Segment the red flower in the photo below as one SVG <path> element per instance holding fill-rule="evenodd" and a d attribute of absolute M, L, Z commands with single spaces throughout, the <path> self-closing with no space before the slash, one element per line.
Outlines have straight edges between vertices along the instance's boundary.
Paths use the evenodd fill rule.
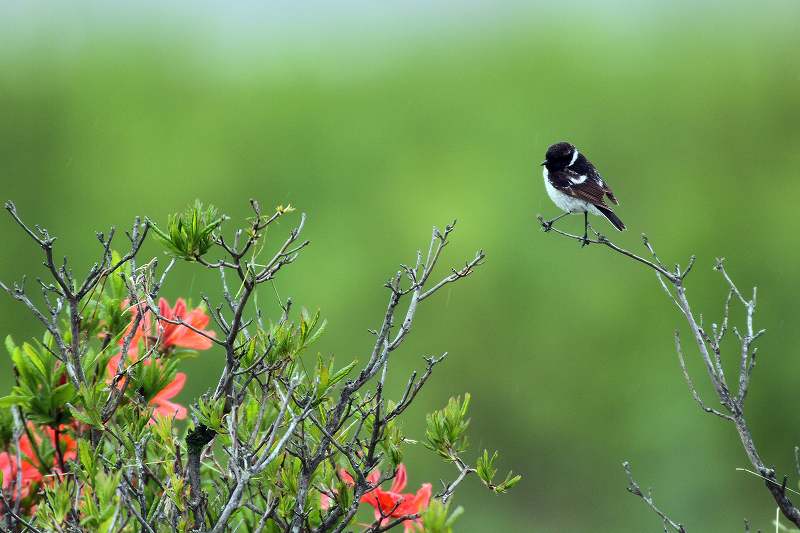
<path fill-rule="evenodd" d="M 42 481 L 45 475 L 61 472 L 58 454 L 54 451 L 53 456 L 53 465 L 45 467 L 42 466 L 27 434 L 23 434 L 19 439 L 20 467 L 22 486 L 16 488 L 21 498 L 26 497 L 29 493 L 31 486 Z M 8 489 L 11 485 L 16 483 L 18 466 L 16 453 L 2 452 L 0 456 L 0 469 L 3 473 L 3 490 Z M 69 426 L 61 426 L 59 432 L 58 445 L 64 461 L 74 459 L 77 454 L 77 443 L 65 433 L 60 433 Z M 56 431 L 49 427 L 45 427 L 43 431 L 47 435 L 54 450 L 56 446 Z M 36 442 L 38 448 L 43 438 L 35 432 L 35 426 L 29 423 L 28 427 Z"/>
<path fill-rule="evenodd" d="M 197 350 L 205 350 L 211 348 L 212 344 L 211 340 L 187 327 L 168 323 L 162 323 L 163 329 L 161 344 L 162 348 L 168 348 L 174 346 Z M 171 320 L 181 319 L 186 323 L 208 335 L 213 336 L 214 332 L 204 330 L 211 318 L 199 307 L 191 310 L 187 313 L 186 303 L 182 298 L 178 299 L 174 307 L 170 308 L 168 302 L 162 297 L 159 301 L 159 311 L 162 316 Z"/>
<path fill-rule="evenodd" d="M 182 372 L 177 372 L 173 380 L 150 399 L 149 403 L 154 406 L 154 416 L 159 415 L 167 417 L 174 417 L 180 420 L 185 419 L 187 415 L 187 409 L 183 406 L 169 400 L 181 392 L 186 382 L 186 374 Z M 109 381 L 115 376 L 119 366 L 121 353 L 112 357 L 108 362 L 107 369 L 109 376 Z M 128 364 L 136 361 L 136 355 L 130 355 Z M 142 363 L 148 365 L 152 364 L 152 360 L 148 359 Z"/>
<path fill-rule="evenodd" d="M 29 453 L 24 450 L 26 447 L 31 454 L 30 445 L 26 435 L 20 438 L 21 469 L 22 477 L 22 486 L 21 497 L 25 497 L 28 493 L 30 485 L 41 480 L 42 476 L 37 467 L 25 459 Z M 16 483 L 17 475 L 17 465 L 16 454 L 3 451 L 0 455 L 0 469 L 3 473 L 3 482 L 2 487 L 4 491 L 10 487 L 12 483 Z"/>
<path fill-rule="evenodd" d="M 397 469 L 390 490 L 385 492 L 379 485 L 369 491 L 361 497 L 360 502 L 370 504 L 375 510 L 375 520 L 380 522 L 380 526 L 385 526 L 394 519 L 400 518 L 420 513 L 428 507 L 432 492 L 432 486 L 428 483 L 423 484 L 416 493 L 402 493 L 407 483 L 407 474 L 405 466 L 401 463 Z M 417 518 L 403 521 L 404 532 L 416 530 L 422 531 L 422 518 Z M 376 468 L 367 477 L 367 481 L 372 485 L 376 485 L 380 479 L 380 471 Z M 351 486 L 355 484 L 353 478 L 348 472 L 343 469 L 339 473 L 343 482 Z M 330 504 L 329 497 L 323 493 L 321 500 L 321 507 L 326 510 Z"/>
<path fill-rule="evenodd" d="M 159 301 L 159 314 L 165 318 L 174 321 L 180 320 L 204 333 L 201 334 L 183 325 L 172 324 L 162 320 L 156 320 L 156 335 L 161 338 L 157 349 L 163 353 L 173 346 L 197 350 L 206 350 L 212 346 L 212 341 L 204 335 L 214 337 L 214 332 L 203 329 L 208 325 L 210 318 L 202 308 L 198 307 L 188 310 L 184 299 L 179 298 L 176 302 L 174 307 L 170 307 L 166 299 L 162 298 Z M 145 309 L 144 314 L 138 325 L 130 344 L 129 354 L 137 354 L 139 341 L 144 340 L 145 349 L 149 349 L 154 341 L 153 328 L 150 311 Z M 123 345 L 132 328 L 141 306 L 132 306 L 133 317 L 119 341 L 119 346 Z M 127 308 L 130 304 L 126 299 L 122 305 Z"/>
<path fill-rule="evenodd" d="M 160 415 L 166 417 L 170 417 L 174 415 L 176 419 L 182 420 L 186 418 L 187 414 L 187 409 L 182 405 L 169 401 L 172 398 L 178 394 L 184 387 L 186 380 L 186 374 L 178 371 L 173 381 L 156 394 L 149 402 L 155 406 L 154 415 Z"/>
<path fill-rule="evenodd" d="M 156 340 L 160 343 L 156 347 L 160 353 L 166 353 L 172 346 L 196 350 L 204 350 L 212 347 L 212 342 L 208 337 L 214 337 L 214 332 L 203 329 L 208 325 L 210 318 L 200 306 L 187 311 L 185 299 L 179 298 L 171 308 L 166 299 L 162 298 L 159 301 L 159 316 L 171 321 L 182 321 L 191 326 L 194 330 L 184 325 L 172 324 L 165 320 L 155 319 L 155 333 L 153 314 L 142 305 L 130 306 L 128 299 L 123 302 L 123 307 L 132 309 L 133 317 L 119 341 L 119 345 L 123 346 L 126 338 L 130 335 L 139 313 L 143 313 L 134 333 L 128 351 L 129 363 L 137 361 L 140 341 L 144 341 L 144 350 L 148 352 Z M 186 419 L 188 409 L 170 400 L 183 389 L 186 379 L 186 374 L 178 372 L 172 382 L 156 393 L 148 402 L 154 406 L 154 415 Z M 110 359 L 108 365 L 109 381 L 114 378 L 120 363 L 121 353 Z M 153 360 L 148 358 L 143 364 L 150 365 Z"/>

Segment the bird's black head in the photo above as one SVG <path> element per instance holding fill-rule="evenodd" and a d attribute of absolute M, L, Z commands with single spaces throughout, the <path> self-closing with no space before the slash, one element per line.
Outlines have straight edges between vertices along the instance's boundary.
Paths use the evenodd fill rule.
<path fill-rule="evenodd" d="M 567 142 L 560 142 L 550 146 L 546 153 L 546 158 L 542 165 L 542 166 L 546 166 L 549 171 L 557 171 L 562 170 L 574 162 L 577 156 L 577 149 L 571 144 Z"/>

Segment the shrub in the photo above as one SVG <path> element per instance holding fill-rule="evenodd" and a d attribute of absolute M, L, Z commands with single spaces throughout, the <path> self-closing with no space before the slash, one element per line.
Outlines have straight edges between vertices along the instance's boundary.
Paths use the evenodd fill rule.
<path fill-rule="evenodd" d="M 475 467 L 465 460 L 468 394 L 427 417 L 426 446 L 454 466 L 454 480 L 435 493 L 430 483 L 407 494 L 403 451 L 409 443 L 399 421 L 445 356 L 427 357 L 424 372 L 412 374 L 400 398 L 390 399 L 383 388 L 392 357 L 412 329 L 418 307 L 445 286 L 469 276 L 485 257 L 481 250 L 461 268 L 436 279 L 433 272 L 455 226 L 434 230 L 427 254 L 418 253 L 413 266 L 403 266 L 386 284 L 389 300 L 365 362 L 336 360 L 309 352 L 326 327 L 319 313 L 297 312 L 289 299 L 282 304 L 281 316 L 264 317 L 255 297 L 260 287 L 296 260 L 309 242 L 300 239 L 305 217 L 271 250 L 265 234 L 295 210 L 289 206 L 266 213 L 252 200 L 253 215 L 246 225 L 225 236 L 225 217 L 199 202 L 169 219 L 164 229 L 148 219 L 137 219 L 128 235 L 128 251 L 120 253 L 113 248 L 114 230 L 98 234 L 101 255 L 82 280 L 76 277 L 68 263 L 54 260 L 54 238 L 43 228 L 27 226 L 10 202 L 5 207 L 19 226 L 42 250 L 49 280 L 40 282 L 41 303 L 31 298 L 24 282 L 0 286 L 32 312 L 44 328 L 42 336 L 24 343 L 7 336 L 6 345 L 15 369 L 15 386 L 0 402 L 6 413 L 0 419 L 2 488 L 1 517 L 7 531 L 243 531 L 340 532 L 351 526 L 362 503 L 374 511 L 374 521 L 362 526 L 373 533 L 403 526 L 406 531 L 449 532 L 461 508 L 451 509 L 449 499 L 463 479 L 474 472 L 492 492 L 504 492 L 521 479 L 511 474 L 495 485 L 495 455 L 486 451 Z M 220 304 L 203 297 L 195 306 L 182 297 L 171 303 L 158 295 L 176 261 L 188 261 L 200 268 L 218 270 L 224 297 Z M 226 361 L 216 386 L 187 407 L 172 401 L 190 377 L 179 370 L 183 358 L 216 346 Z M 140 261 L 142 243 L 153 233 L 172 257 L 163 269 L 156 258 Z"/>

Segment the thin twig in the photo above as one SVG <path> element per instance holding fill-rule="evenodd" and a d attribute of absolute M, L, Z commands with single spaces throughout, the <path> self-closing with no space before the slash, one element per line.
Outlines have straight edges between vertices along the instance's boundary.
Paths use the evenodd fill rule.
<path fill-rule="evenodd" d="M 630 463 L 626 461 L 622 463 L 622 464 L 629 482 L 627 489 L 630 493 L 639 497 L 660 517 L 665 525 L 665 531 L 667 525 L 675 531 L 679 533 L 686 533 L 684 526 L 676 522 L 670 518 L 656 506 L 650 490 L 647 494 L 644 494 L 638 484 L 635 480 L 632 473 Z"/>

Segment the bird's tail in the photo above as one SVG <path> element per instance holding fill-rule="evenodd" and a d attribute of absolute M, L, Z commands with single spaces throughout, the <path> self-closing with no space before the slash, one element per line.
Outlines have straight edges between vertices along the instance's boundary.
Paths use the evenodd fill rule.
<path fill-rule="evenodd" d="M 609 208 L 605 206 L 601 205 L 594 205 L 611 223 L 617 230 L 622 231 L 626 229 L 626 227 L 620 218 Z"/>

